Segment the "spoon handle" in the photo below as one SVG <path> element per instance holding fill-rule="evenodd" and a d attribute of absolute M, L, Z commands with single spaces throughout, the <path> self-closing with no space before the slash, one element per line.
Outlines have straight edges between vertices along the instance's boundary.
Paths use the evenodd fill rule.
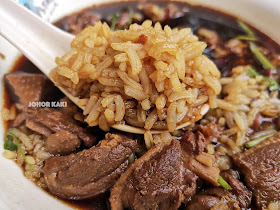
<path fill-rule="evenodd" d="M 55 57 L 61 56 L 67 52 L 70 48 L 70 44 L 73 36 L 57 28 L 51 24 L 43 20 L 39 17 L 21 5 L 11 0 L 1 0 L 0 13 L 0 34 L 17 48 L 30 60 L 45 74 L 48 76 L 51 70 L 56 66 L 55 61 Z"/>

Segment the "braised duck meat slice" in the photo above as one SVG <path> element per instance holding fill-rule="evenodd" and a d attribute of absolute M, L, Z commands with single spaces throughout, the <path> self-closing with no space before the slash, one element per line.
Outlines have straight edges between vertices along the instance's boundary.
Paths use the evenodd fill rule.
<path fill-rule="evenodd" d="M 67 131 L 75 135 L 84 142 L 84 144 L 88 147 L 92 146 L 96 141 L 96 138 L 86 129 L 80 126 L 78 122 L 74 120 L 66 114 L 56 109 L 48 108 L 27 108 L 25 112 L 26 118 L 26 126 L 30 129 L 48 137 L 52 134 L 57 132 L 63 130 Z"/>
<path fill-rule="evenodd" d="M 254 200 L 255 198 L 256 203 L 259 208 L 265 207 L 271 202 L 280 200 L 280 136 L 280 132 L 278 134 L 264 141 L 264 142 L 233 157 L 234 162 L 243 174 L 245 176 L 245 180 L 246 184 L 251 191 L 252 189 Z"/>
<path fill-rule="evenodd" d="M 219 169 L 214 166 L 214 162 L 212 162 L 212 164 L 206 165 L 206 164 L 196 160 L 194 157 L 192 160 L 191 158 L 191 163 L 190 170 L 192 171 L 203 180 L 204 180 L 209 183 L 210 183 L 215 186 L 219 185 L 218 184 Z M 213 155 L 211 155 L 214 159 L 215 159 Z M 211 162 L 211 160 L 209 161 Z"/>
<path fill-rule="evenodd" d="M 213 138 L 217 138 L 220 133 L 220 128 L 215 123 L 211 123 L 207 125 L 199 125 L 194 127 L 193 131 L 187 131 L 184 135 L 181 141 L 181 145 L 184 158 L 184 163 L 187 168 L 192 171 L 202 179 L 216 186 L 218 185 L 219 169 L 214 166 L 215 160 L 214 156 L 207 153 L 207 146 Z"/>
<path fill-rule="evenodd" d="M 72 15 L 64 18 L 57 22 L 55 25 L 66 31 L 75 35 L 78 35 L 82 30 L 88 26 L 92 26 L 101 19 L 96 15 L 94 14 L 90 11 L 85 11 L 85 12 L 77 14 Z"/>
<path fill-rule="evenodd" d="M 48 152 L 55 155 L 59 154 L 61 155 L 65 155 L 69 154 L 73 152 L 80 146 L 81 142 L 79 138 L 75 135 L 68 131 L 64 130 L 60 130 L 53 134 L 48 137 L 45 142 L 45 147 Z"/>
<path fill-rule="evenodd" d="M 187 131 L 184 135 L 182 139 L 182 143 L 185 144 L 186 147 L 189 147 L 189 150 L 193 153 L 197 155 L 201 154 L 206 148 L 206 144 L 207 144 L 206 140 L 201 132 L 197 132 L 196 134 L 190 131 Z"/>
<path fill-rule="evenodd" d="M 44 175 L 48 190 L 53 194 L 64 199 L 74 199 L 76 200 L 94 197 L 107 191 L 127 168 L 129 164 L 128 157 L 137 149 L 137 142 L 122 135 L 107 133 L 105 139 L 98 143 L 98 145 L 86 150 L 84 150 L 78 153 L 69 155 L 68 156 L 52 157 L 46 160 L 45 165 L 43 169 Z"/>
<path fill-rule="evenodd" d="M 17 101 L 25 106 L 28 106 L 29 102 L 37 102 L 41 100 L 43 96 L 43 90 L 45 86 L 47 80 L 45 76 L 41 74 L 38 74 L 28 73 L 19 72 L 17 73 L 6 74 L 4 78 L 6 83 L 9 90 L 9 91 L 18 99 L 14 101 Z"/>
<path fill-rule="evenodd" d="M 219 126 L 213 122 L 206 125 L 196 125 L 192 131 L 186 131 L 182 138 L 182 143 L 186 146 L 184 147 L 189 147 L 189 149 L 194 155 L 198 155 L 207 150 L 206 148 L 207 146 L 213 138 L 217 138 L 221 132 Z"/>
<path fill-rule="evenodd" d="M 184 13 L 174 4 L 168 4 L 166 8 L 159 7 L 158 5 L 150 3 L 148 3 L 143 6 L 143 12 L 145 16 L 146 16 L 154 22 L 165 22 L 171 19 L 176 19 L 182 17 Z"/>
<path fill-rule="evenodd" d="M 232 188 L 233 189 L 229 191 L 239 203 L 240 208 L 245 209 L 251 204 L 252 196 L 252 194 L 242 182 L 235 178 L 228 172 L 222 172 L 221 175 L 224 179 Z"/>
<path fill-rule="evenodd" d="M 189 210 L 209 210 L 215 205 L 219 203 L 221 199 L 217 197 L 209 195 L 200 194 L 192 197 L 190 204 L 184 209 Z"/>
<path fill-rule="evenodd" d="M 246 188 L 242 182 L 235 178 L 228 172 L 224 172 L 220 174 L 231 186 L 233 190 L 227 190 L 221 187 L 214 187 L 206 190 L 192 197 L 191 202 L 187 205 L 186 210 L 219 210 L 242 209 L 247 209 L 251 202 L 252 197 L 252 193 Z"/>
<path fill-rule="evenodd" d="M 181 202 L 187 202 L 190 197 L 195 193 L 197 176 L 192 172 L 183 166 L 181 146 L 179 141 L 173 139 L 171 143 L 160 143 L 154 146 L 147 152 L 143 156 L 138 159 L 122 174 L 120 178 L 115 184 L 111 190 L 110 201 L 112 210 L 120 210 L 125 208 L 140 209 L 153 209 L 168 210 L 177 209 L 181 204 Z"/>

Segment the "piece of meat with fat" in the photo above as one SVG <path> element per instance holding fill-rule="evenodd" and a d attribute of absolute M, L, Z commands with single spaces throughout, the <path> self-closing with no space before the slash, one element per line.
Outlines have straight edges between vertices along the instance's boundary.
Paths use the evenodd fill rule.
<path fill-rule="evenodd" d="M 202 179 L 209 183 L 210 183 L 216 186 L 218 185 L 218 183 L 219 169 L 214 166 L 215 158 L 212 154 L 211 157 L 213 158 L 209 159 L 209 164 L 206 165 L 204 161 L 202 162 L 198 161 L 192 154 L 188 147 L 186 148 L 182 143 L 181 141 L 181 145 L 182 149 L 184 166 L 195 173 L 197 175 Z M 214 162 L 213 160 L 214 158 Z"/>
<path fill-rule="evenodd" d="M 212 139 L 213 141 L 213 138 L 217 138 L 221 133 L 221 128 L 216 123 L 212 122 L 206 125 L 198 125 L 194 127 L 194 131 L 198 131 L 201 132 L 206 140 L 207 144 L 209 144 Z"/>
<path fill-rule="evenodd" d="M 22 112 L 18 114 L 17 115 L 15 119 L 12 124 L 13 127 L 17 127 L 21 125 L 26 119 L 26 117 L 24 113 Z"/>
<path fill-rule="evenodd" d="M 181 141 L 182 153 L 183 151 L 185 166 L 196 174 L 202 179 L 212 184 L 217 186 L 218 184 L 219 169 L 214 166 L 215 158 L 214 156 L 206 153 L 203 151 L 207 151 L 207 146 L 213 138 L 217 138 L 220 133 L 220 127 L 214 123 L 210 123 L 207 125 L 199 125 L 194 128 L 192 132 L 188 130 L 184 135 Z"/>
<path fill-rule="evenodd" d="M 91 147 L 96 141 L 96 139 L 87 129 L 80 126 L 78 122 L 73 119 L 66 114 L 58 110 L 50 108 L 28 108 L 25 110 L 26 120 L 26 126 L 30 129 L 48 137 L 48 136 L 61 130 L 69 131 L 71 133 L 75 135 L 84 142 L 87 147 Z"/>
<path fill-rule="evenodd" d="M 249 149 L 242 153 L 233 156 L 233 160 L 236 166 L 238 167 L 245 177 L 246 184 L 251 191 L 252 189 L 254 199 L 256 203 L 259 208 L 266 207 L 270 202 L 274 202 L 280 200 L 280 150 L 280 132 L 273 137 L 266 140 L 260 144 L 254 147 Z"/>
<path fill-rule="evenodd" d="M 71 153 L 75 151 L 81 144 L 81 142 L 79 138 L 75 135 L 68 131 L 64 130 L 61 130 L 49 136 L 46 140 L 44 144 L 47 151 L 52 154 L 56 155 L 58 154 L 62 155 L 66 155 Z"/>
<path fill-rule="evenodd" d="M 105 139 L 98 143 L 98 145 L 75 154 L 73 154 L 66 156 L 48 158 L 43 169 L 44 175 L 48 190 L 53 194 L 64 199 L 72 199 L 76 200 L 90 198 L 97 196 L 107 191 L 127 168 L 129 164 L 128 157 L 137 149 L 137 142 L 122 135 L 107 133 Z"/>
<path fill-rule="evenodd" d="M 151 3 L 148 3 L 144 5 L 142 9 L 144 14 L 150 19 L 154 22 L 165 22 L 171 19 L 176 19 L 181 17 L 185 14 L 174 4 L 168 4 L 166 8 L 165 9 L 155 4 Z"/>
<path fill-rule="evenodd" d="M 94 14 L 89 10 L 87 11 L 85 11 L 82 13 L 75 14 L 64 18 L 57 22 L 55 25 L 66 31 L 71 33 L 75 35 L 77 35 L 85 28 L 89 26 L 93 26 L 94 24 L 100 20 L 100 18 L 95 14 Z"/>
<path fill-rule="evenodd" d="M 17 72 L 18 73 L 14 73 L 6 74 L 4 77 L 5 81 L 10 92 L 18 99 L 14 100 L 17 101 L 25 106 L 29 106 L 29 102 L 37 102 L 41 100 L 43 96 L 44 90 L 43 92 L 46 82 L 47 78 L 44 75 L 40 74 Z"/>
<path fill-rule="evenodd" d="M 231 186 L 233 190 L 227 190 L 221 187 L 215 187 L 207 189 L 198 194 L 193 197 L 188 205 L 187 204 L 186 210 L 219 210 L 242 209 L 247 209 L 251 203 L 252 193 L 245 187 L 243 183 L 235 178 L 228 172 L 224 172 L 220 174 Z"/>
<path fill-rule="evenodd" d="M 154 209 L 167 210 L 177 209 L 181 204 L 181 202 L 187 202 L 190 197 L 195 193 L 197 176 L 192 172 L 184 167 L 182 159 L 183 158 L 181 150 L 180 142 L 173 139 L 171 143 L 160 143 L 154 146 L 147 152 L 143 156 L 138 159 L 122 174 L 120 178 L 115 184 L 111 190 L 110 202 L 112 210 L 118 210 L 130 207 L 133 209 Z"/>
<path fill-rule="evenodd" d="M 217 138 L 220 134 L 221 130 L 219 126 L 213 122 L 206 125 L 196 125 L 192 131 L 186 131 L 182 138 L 182 143 L 183 143 L 185 147 L 189 147 L 190 151 L 195 155 L 198 155 L 207 150 L 206 148 L 207 146 L 213 138 Z"/>
<path fill-rule="evenodd" d="M 191 165 L 190 170 L 191 170 L 202 179 L 209 183 L 213 184 L 213 185 L 217 186 L 218 184 L 219 169 L 214 166 L 214 164 L 210 166 L 206 165 L 205 164 L 200 162 L 193 158 L 191 161 Z"/>
<path fill-rule="evenodd" d="M 185 146 L 189 147 L 190 151 L 192 151 L 195 155 L 199 155 L 200 154 L 205 150 L 206 146 L 206 141 L 202 133 L 198 132 L 196 134 L 190 131 L 187 131 L 184 135 L 182 139 L 182 141 L 185 145 Z"/>
<path fill-rule="evenodd" d="M 252 198 L 252 194 L 242 182 L 235 178 L 228 172 L 222 172 L 221 175 L 224 179 L 232 188 L 231 192 L 230 190 L 229 192 L 233 195 L 234 195 L 236 199 L 239 203 L 240 208 L 246 208 L 250 205 Z"/>
<path fill-rule="evenodd" d="M 220 199 L 217 197 L 209 195 L 195 195 L 192 199 L 190 204 L 184 209 L 189 210 L 208 210 L 212 207 L 220 202 Z"/>
<path fill-rule="evenodd" d="M 219 35 L 216 32 L 212 30 L 210 30 L 206 28 L 202 28 L 198 29 L 197 33 L 199 37 L 202 40 L 206 42 L 208 46 L 208 48 L 212 49 L 216 48 L 220 41 Z"/>

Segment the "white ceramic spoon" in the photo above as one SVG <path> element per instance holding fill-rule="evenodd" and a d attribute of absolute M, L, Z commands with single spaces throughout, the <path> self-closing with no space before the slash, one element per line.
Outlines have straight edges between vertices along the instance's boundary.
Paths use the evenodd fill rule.
<path fill-rule="evenodd" d="M 56 66 L 55 61 L 55 57 L 64 55 L 68 51 L 70 50 L 70 44 L 74 36 L 61 30 L 47 22 L 43 20 L 35 14 L 27 9 L 21 5 L 11 0 L 1 0 L 0 11 L 0 34 L 17 48 L 30 60 L 45 74 L 48 76 L 51 70 Z"/>
<path fill-rule="evenodd" d="M 49 23 L 43 20 L 33 13 L 21 5 L 11 0 L 1 0 L 0 13 L 0 34 L 17 48 L 48 77 L 52 69 L 56 67 L 55 57 L 60 57 L 70 50 L 70 44 L 74 36 L 61 30 Z M 119 130 L 131 133 L 142 134 L 147 130 L 144 129 L 122 124 L 116 124 L 110 127 L 112 127 Z M 79 99 L 73 96 L 63 88 L 59 87 L 62 92 L 71 100 L 82 109 L 85 109 L 79 105 L 78 101 Z M 183 128 L 191 123 L 187 122 L 178 126 L 177 129 Z M 163 132 L 160 130 L 150 130 L 154 134 Z M 209 110 L 206 111 L 203 115 Z"/>

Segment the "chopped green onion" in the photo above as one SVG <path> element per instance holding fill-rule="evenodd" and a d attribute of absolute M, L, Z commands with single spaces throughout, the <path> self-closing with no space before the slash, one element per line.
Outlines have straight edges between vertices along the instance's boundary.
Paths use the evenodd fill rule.
<path fill-rule="evenodd" d="M 117 13 L 115 13 L 112 17 L 111 23 L 112 21 L 111 26 L 111 30 L 115 30 L 117 22 L 120 17 L 121 16 Z"/>
<path fill-rule="evenodd" d="M 255 44 L 251 42 L 250 42 L 249 46 L 251 51 L 262 65 L 265 69 L 276 69 L 276 68 L 265 56 L 260 50 L 259 52 L 258 46 Z"/>
<path fill-rule="evenodd" d="M 11 132 L 13 128 L 12 128 L 10 129 L 9 129 L 6 135 L 4 144 L 4 148 L 5 150 L 16 151 L 18 147 L 17 146 L 14 142 L 16 138 L 17 139 Z"/>
<path fill-rule="evenodd" d="M 17 137 L 13 134 L 12 135 L 12 130 L 15 128 L 10 128 L 7 133 L 5 138 L 4 149 L 12 151 L 14 151 L 18 150 L 21 155 L 29 167 L 29 168 L 33 170 L 33 168 L 31 164 L 26 161 L 26 157 L 22 149 L 19 141 Z M 11 139 L 8 137 L 12 137 L 12 139 Z"/>
<path fill-rule="evenodd" d="M 133 18 L 134 12 L 132 8 L 129 8 L 129 17 L 128 26 L 132 24 L 133 20 Z"/>
<path fill-rule="evenodd" d="M 257 40 L 254 33 L 250 28 L 248 25 L 243 22 L 239 20 L 237 20 L 237 22 L 239 25 L 244 31 L 248 36 L 247 38 L 254 38 L 252 39 Z"/>
<path fill-rule="evenodd" d="M 243 35 L 239 35 L 235 37 L 237 38 L 235 39 L 250 41 L 255 41 L 258 40 L 254 37 L 251 37 Z"/>
<path fill-rule="evenodd" d="M 274 91 L 279 89 L 279 85 L 278 82 L 268 77 L 263 77 L 264 82 L 265 81 L 268 81 L 269 83 L 269 89 L 270 91 Z"/>
<path fill-rule="evenodd" d="M 279 89 L 279 85 L 278 82 L 273 79 L 272 79 L 268 77 L 263 76 L 263 80 L 269 82 L 269 90 L 272 91 L 277 90 Z M 251 77 L 255 77 L 259 75 L 259 73 L 254 69 L 252 68 L 251 67 L 247 73 L 247 75 Z"/>
<path fill-rule="evenodd" d="M 16 141 L 15 139 L 18 149 L 18 150 L 21 155 L 30 169 L 33 170 L 34 170 L 33 166 L 29 163 L 26 161 L 26 157 L 23 151 L 19 142 L 17 138 L 16 137 Z"/>
<path fill-rule="evenodd" d="M 259 73 L 254 69 L 252 68 L 251 67 L 247 73 L 247 75 L 251 77 L 255 77 L 259 75 Z"/>
<path fill-rule="evenodd" d="M 232 190 L 232 188 L 219 174 L 218 180 L 219 184 L 225 189 L 228 190 Z"/>
<path fill-rule="evenodd" d="M 270 137 L 274 136 L 277 132 L 276 131 L 269 134 L 263 136 L 250 141 L 245 144 L 246 149 L 247 148 L 250 148 L 255 146 L 259 144 Z"/>
<path fill-rule="evenodd" d="M 4 149 L 7 150 L 12 151 L 16 151 L 17 149 L 17 145 L 12 142 L 14 141 L 10 139 L 6 139 L 4 143 Z"/>

